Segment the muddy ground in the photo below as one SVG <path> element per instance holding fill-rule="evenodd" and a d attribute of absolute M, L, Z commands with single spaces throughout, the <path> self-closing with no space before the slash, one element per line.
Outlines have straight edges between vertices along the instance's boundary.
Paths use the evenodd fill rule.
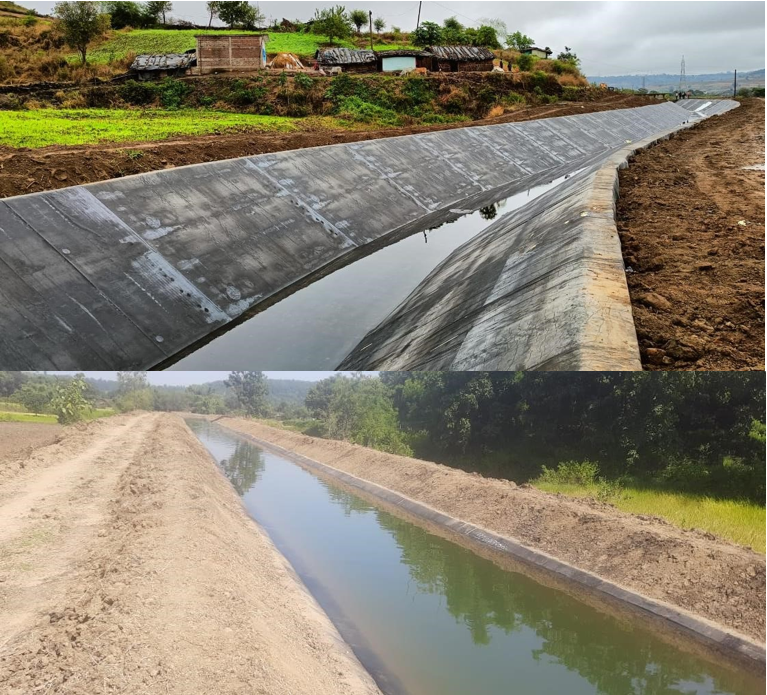
<path fill-rule="evenodd" d="M 707 120 L 653 148 L 639 153 L 628 169 L 621 171 L 617 221 L 627 267 L 631 269 L 627 276 L 644 368 L 654 370 L 764 370 L 764 312 L 765 172 L 742 167 L 765 163 L 765 111 L 763 99 L 747 99 L 735 110 Z"/>
<path fill-rule="evenodd" d="M 204 136 L 147 143 L 124 143 L 69 147 L 57 146 L 35 149 L 17 149 L 0 146 L 0 198 L 88 183 L 151 171 L 210 161 L 340 143 L 351 142 L 477 125 L 488 125 L 640 106 L 658 102 L 644 96 L 610 95 L 601 100 L 578 103 L 564 102 L 551 105 L 524 107 L 499 117 L 457 124 L 361 131 L 323 129 L 288 133 L 241 133 Z"/>
<path fill-rule="evenodd" d="M 393 490 L 456 517 L 508 537 L 647 596 L 664 601 L 762 642 L 765 637 L 765 557 L 704 532 L 679 529 L 656 517 L 624 513 L 607 504 L 546 493 L 527 486 L 517 487 L 513 482 L 482 477 L 434 463 L 389 454 L 338 441 L 320 439 L 269 427 L 254 421 L 227 417 L 220 423 Z"/>
<path fill-rule="evenodd" d="M 214 462 L 177 415 L 141 413 L 116 416 L 90 423 L 85 430 L 67 429 L 58 443 L 36 448 L 20 461 L 0 460 L 5 475 L 0 480 L 0 691 L 5 695 L 118 693 L 242 693 L 272 695 L 381 695 L 270 541 L 247 516 L 233 488 L 216 469 Z"/>

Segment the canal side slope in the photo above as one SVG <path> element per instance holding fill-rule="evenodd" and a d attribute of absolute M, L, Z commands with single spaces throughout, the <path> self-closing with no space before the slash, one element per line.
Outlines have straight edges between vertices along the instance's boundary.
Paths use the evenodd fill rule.
<path fill-rule="evenodd" d="M 66 430 L 56 443 L 37 448 L 23 458 L 0 461 L 0 693 L 16 694 L 37 692 L 206 693 L 268 693 L 272 695 L 376 695 L 378 690 L 268 538 L 247 515 L 234 489 L 219 472 L 205 449 L 176 415 L 135 413 L 91 423 L 84 431 Z"/>
<path fill-rule="evenodd" d="M 449 515 L 519 542 L 645 596 L 660 600 L 763 643 L 765 636 L 765 557 L 750 550 L 718 539 L 710 534 L 679 529 L 657 518 L 620 512 L 608 504 L 562 497 L 503 480 L 486 478 L 431 462 L 389 454 L 344 442 L 315 438 L 238 418 L 223 418 L 221 424 L 394 491 Z"/>

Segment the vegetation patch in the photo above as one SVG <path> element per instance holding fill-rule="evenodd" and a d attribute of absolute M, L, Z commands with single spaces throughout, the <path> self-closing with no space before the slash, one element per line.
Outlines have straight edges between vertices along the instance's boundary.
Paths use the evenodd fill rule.
<path fill-rule="evenodd" d="M 294 129 L 295 125 L 290 119 L 272 116 L 204 111 L 184 111 L 105 109 L 42 109 L 25 111 L 0 111 L 0 144 L 12 147 L 38 148 L 53 145 L 82 145 L 103 142 L 155 141 L 183 135 L 198 135 L 251 130 L 288 131 Z"/>

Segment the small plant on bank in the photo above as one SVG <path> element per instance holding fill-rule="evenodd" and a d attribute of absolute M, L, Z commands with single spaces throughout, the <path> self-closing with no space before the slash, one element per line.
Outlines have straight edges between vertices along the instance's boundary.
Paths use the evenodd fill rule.
<path fill-rule="evenodd" d="M 543 473 L 538 477 L 538 482 L 558 484 L 566 484 L 588 486 L 593 486 L 596 482 L 599 471 L 599 467 L 598 463 L 589 461 L 569 461 L 559 463 L 556 469 L 552 469 L 545 466 L 542 467 Z"/>
<path fill-rule="evenodd" d="M 87 386 L 83 374 L 79 374 L 65 385 L 58 385 L 50 404 L 50 408 L 57 418 L 60 424 L 67 425 L 78 423 L 84 420 L 87 414 L 92 408 L 91 404 L 86 399 L 84 395 Z"/>

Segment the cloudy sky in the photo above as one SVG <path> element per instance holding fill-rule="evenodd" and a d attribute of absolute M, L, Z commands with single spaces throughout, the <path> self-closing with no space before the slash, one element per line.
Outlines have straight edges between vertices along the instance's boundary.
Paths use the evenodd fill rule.
<path fill-rule="evenodd" d="M 765 64 L 765 3 L 758 0 L 751 2 L 722 1 L 572 2 L 495 2 L 480 0 L 457 2 L 440 2 L 425 0 L 420 19 L 439 22 L 452 15 L 468 26 L 477 26 L 484 17 L 503 19 L 510 31 L 520 30 L 534 39 L 537 45 L 548 46 L 558 52 L 566 45 L 572 47 L 581 58 L 586 75 L 603 75 L 663 73 L 677 74 L 684 54 L 687 75 L 737 70 L 744 71 L 763 68 Z M 412 0 L 374 2 L 340 0 L 347 9 L 366 9 L 383 18 L 389 27 L 395 26 L 408 30 L 415 28 L 419 3 Z M 316 9 L 340 4 L 334 2 L 268 1 L 257 3 L 267 18 L 308 19 Z M 204 2 L 181 2 L 173 2 L 172 15 L 198 23 L 208 22 Z M 43 13 L 50 12 L 55 2 L 19 2 Z"/>

